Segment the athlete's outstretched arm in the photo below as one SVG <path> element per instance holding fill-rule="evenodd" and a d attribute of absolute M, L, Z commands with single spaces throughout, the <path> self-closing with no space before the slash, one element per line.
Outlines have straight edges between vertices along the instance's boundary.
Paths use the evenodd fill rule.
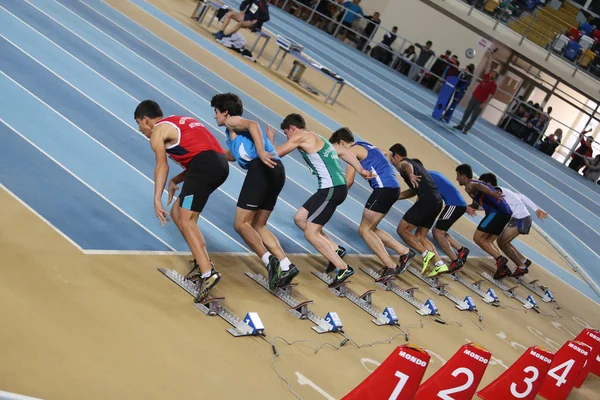
<path fill-rule="evenodd" d="M 275 149 L 278 155 L 278 156 L 283 157 L 294 150 L 298 148 L 302 143 L 302 136 L 298 135 L 290 139 L 290 138 L 284 143 L 281 145 L 276 147 Z"/>
<path fill-rule="evenodd" d="M 412 165 L 408 162 L 406 161 L 402 161 L 399 168 L 398 169 L 401 174 L 404 175 L 408 176 L 409 179 L 415 188 L 418 187 L 420 180 L 421 177 L 414 174 L 414 169 Z"/>
<path fill-rule="evenodd" d="M 501 192 L 491 190 L 485 185 L 475 182 L 471 182 L 470 185 L 470 189 L 474 191 L 475 192 L 479 191 L 492 197 L 497 198 L 495 199 L 500 200 L 504 197 Z"/>
<path fill-rule="evenodd" d="M 357 172 L 366 179 L 370 179 L 374 177 L 373 173 L 364 169 L 361 165 L 356 156 L 349 150 L 341 146 L 334 144 L 333 146 L 337 152 L 339 157 L 352 167 Z"/>
<path fill-rule="evenodd" d="M 350 189 L 354 182 L 355 178 L 356 170 L 352 167 L 348 165 L 346 168 L 346 173 L 345 173 L 347 185 L 348 189 Z"/>
<path fill-rule="evenodd" d="M 155 153 L 156 157 L 156 162 L 154 178 L 155 183 L 154 198 L 154 207 L 156 215 L 159 219 L 163 228 L 167 220 L 168 212 L 165 211 L 162 206 L 162 193 L 165 187 L 169 169 L 166 153 L 165 142 L 166 134 L 169 128 L 174 129 L 165 124 L 161 124 L 154 127 L 150 140 L 151 147 Z"/>

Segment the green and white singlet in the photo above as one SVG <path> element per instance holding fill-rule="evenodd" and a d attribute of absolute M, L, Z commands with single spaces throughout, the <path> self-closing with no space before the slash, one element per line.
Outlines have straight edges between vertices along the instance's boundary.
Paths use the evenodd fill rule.
<path fill-rule="evenodd" d="M 301 155 L 312 171 L 318 178 L 318 189 L 324 189 L 347 184 L 344 173 L 340 164 L 338 155 L 332 144 L 327 140 L 318 134 L 317 136 L 323 140 L 324 145 L 320 150 L 315 153 L 308 153 L 299 148 Z"/>

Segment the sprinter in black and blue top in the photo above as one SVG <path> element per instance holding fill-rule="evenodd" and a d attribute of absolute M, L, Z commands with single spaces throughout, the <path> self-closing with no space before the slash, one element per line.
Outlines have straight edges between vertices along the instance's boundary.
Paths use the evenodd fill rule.
<path fill-rule="evenodd" d="M 336 147 L 340 146 L 349 149 L 358 159 L 362 167 L 376 175 L 368 181 L 373 191 L 366 203 L 359 229 L 360 234 L 370 248 L 378 257 L 385 266 L 380 279 L 403 272 L 415 253 L 397 241 L 389 234 L 378 228 L 378 225 L 395 203 L 400 193 L 400 186 L 393 167 L 383 152 L 375 146 L 365 141 L 355 141 L 353 134 L 348 128 L 341 128 L 334 132 L 329 141 Z M 346 166 L 346 178 L 348 189 L 353 185 L 356 170 L 350 166 Z M 387 252 L 386 247 L 395 251 L 401 256 L 397 265 Z"/>

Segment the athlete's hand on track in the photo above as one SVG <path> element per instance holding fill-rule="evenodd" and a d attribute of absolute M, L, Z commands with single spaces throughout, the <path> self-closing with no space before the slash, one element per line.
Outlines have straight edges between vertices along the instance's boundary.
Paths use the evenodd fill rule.
<path fill-rule="evenodd" d="M 163 209 L 162 204 L 162 202 L 158 201 L 154 204 L 155 213 L 157 217 L 161 223 L 161 225 L 163 228 L 168 220 L 169 213 Z"/>
<path fill-rule="evenodd" d="M 271 168 L 274 168 L 277 164 L 274 160 L 275 155 L 264 150 L 263 150 L 259 152 L 259 156 L 262 162 L 266 165 Z"/>
<path fill-rule="evenodd" d="M 549 214 L 544 211 L 540 209 L 538 209 L 535 213 L 538 218 L 543 221 L 543 220 L 549 216 Z"/>
<path fill-rule="evenodd" d="M 169 206 L 171 203 L 175 194 L 179 188 L 171 179 L 168 184 L 168 190 L 167 188 L 168 194 L 168 200 L 167 205 Z"/>
<path fill-rule="evenodd" d="M 420 182 L 421 176 L 417 176 L 413 174 L 409 174 L 409 179 L 415 189 L 416 188 L 418 187 Z"/>
<path fill-rule="evenodd" d="M 466 213 L 470 216 L 475 216 L 477 215 L 477 211 L 473 208 L 469 206 L 467 206 Z"/>

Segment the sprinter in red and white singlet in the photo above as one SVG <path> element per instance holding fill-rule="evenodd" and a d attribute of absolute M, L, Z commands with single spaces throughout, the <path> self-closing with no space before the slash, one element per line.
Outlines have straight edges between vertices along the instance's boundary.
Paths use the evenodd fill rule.
<path fill-rule="evenodd" d="M 202 302 L 207 298 L 210 291 L 220 279 L 220 274 L 215 271 L 209 258 L 205 241 L 197 225 L 198 218 L 212 192 L 224 183 L 229 173 L 229 166 L 223 149 L 216 139 L 202 123 L 190 117 L 178 116 L 164 117 L 160 106 L 152 100 L 145 100 L 139 104 L 134 113 L 135 119 L 144 135 L 150 139 L 151 146 L 156 155 L 154 202 L 155 213 L 164 227 L 169 213 L 162 208 L 162 193 L 166 185 L 169 167 L 167 160 L 167 154 L 185 170 L 171 179 L 168 184 L 168 206 L 178 189 L 178 184 L 184 182 L 178 200 L 172 206 L 170 215 L 182 234 L 195 258 L 194 269 L 185 277 L 194 282 L 198 282 L 200 290 L 196 302 Z"/>

